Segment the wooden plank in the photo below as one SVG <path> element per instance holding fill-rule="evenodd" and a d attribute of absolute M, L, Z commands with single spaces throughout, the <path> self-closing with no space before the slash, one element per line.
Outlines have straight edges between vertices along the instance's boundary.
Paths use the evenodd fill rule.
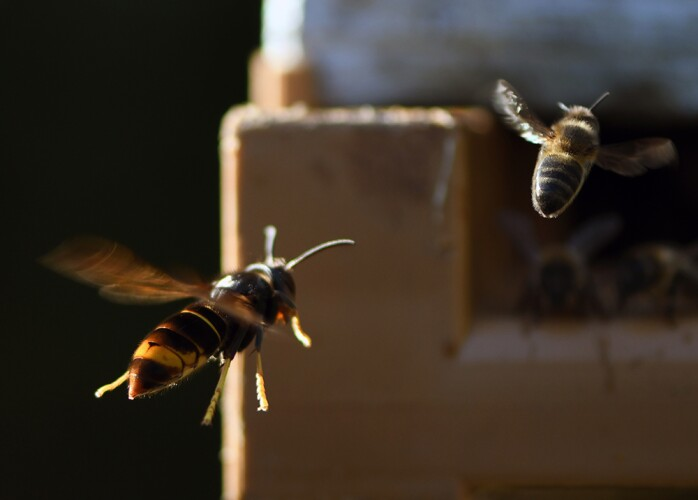
<path fill-rule="evenodd" d="M 229 500 L 236 500 L 242 497 L 245 486 L 244 482 L 246 469 L 245 452 L 245 436 L 243 410 L 245 356 L 238 355 L 230 367 L 226 378 L 224 395 L 220 402 L 222 433 L 221 461 L 224 474 L 222 497 Z M 237 180 L 236 174 L 237 158 L 236 154 L 237 142 L 235 136 L 222 136 L 220 142 L 221 155 L 220 160 L 221 190 L 221 269 L 232 270 L 240 269 L 246 264 L 241 256 L 238 225 Z"/>
<path fill-rule="evenodd" d="M 435 205 L 432 198 L 445 169 L 452 171 L 454 158 L 467 158 L 465 151 L 454 156 L 449 148 L 467 129 L 468 120 L 487 129 L 493 121 L 477 110 L 455 117 L 443 110 L 366 109 L 313 112 L 298 108 L 266 114 L 248 107 L 232 111 L 224 122 L 222 137 L 222 176 L 224 252 L 242 245 L 241 253 L 248 262 L 261 256 L 262 226 L 272 223 L 279 228 L 277 251 L 289 258 L 317 242 L 338 237 L 355 237 L 358 246 L 318 257 L 297 269 L 298 303 L 306 330 L 314 337 L 315 345 L 307 353 L 291 342 L 270 336 L 265 346 L 265 366 L 271 409 L 268 415 L 256 415 L 253 385 L 248 378 L 244 391 L 247 458 L 245 475 L 251 496 L 266 496 L 272 486 L 258 481 L 268 463 L 281 457 L 277 451 L 267 455 L 264 439 L 274 422 L 282 424 L 289 396 L 380 400 L 391 392 L 410 391 L 400 383 L 401 372 L 413 364 L 422 371 L 427 360 L 402 339 L 419 331 L 431 338 L 421 339 L 430 351 L 441 354 L 446 343 L 462 333 L 467 320 L 466 263 L 461 259 L 463 239 L 463 195 L 452 195 L 464 186 L 456 170 L 444 205 Z M 397 360 L 403 368 L 387 366 Z M 445 312 L 434 319 L 436 309 Z"/>
<path fill-rule="evenodd" d="M 316 104 L 316 93 L 314 89 L 311 69 L 305 64 L 300 63 L 291 67 L 276 65 L 257 51 L 251 56 L 249 68 L 249 90 L 250 100 L 260 107 L 271 109 L 302 103 L 309 105 Z"/>

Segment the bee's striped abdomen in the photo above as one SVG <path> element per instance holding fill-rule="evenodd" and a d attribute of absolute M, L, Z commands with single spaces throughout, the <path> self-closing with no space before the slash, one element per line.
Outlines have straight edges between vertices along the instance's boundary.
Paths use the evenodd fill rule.
<path fill-rule="evenodd" d="M 583 166 L 569 156 L 557 154 L 541 155 L 534 171 L 532 191 L 532 199 L 534 207 L 540 214 L 546 217 L 555 217 L 569 205 L 578 193 L 585 178 L 586 172 Z"/>
<path fill-rule="evenodd" d="M 201 301 L 191 305 L 165 320 L 146 336 L 134 353 L 129 370 L 129 398 L 133 399 L 138 396 L 157 391 L 175 383 L 206 363 L 210 356 L 218 350 L 228 326 L 220 314 Z"/>

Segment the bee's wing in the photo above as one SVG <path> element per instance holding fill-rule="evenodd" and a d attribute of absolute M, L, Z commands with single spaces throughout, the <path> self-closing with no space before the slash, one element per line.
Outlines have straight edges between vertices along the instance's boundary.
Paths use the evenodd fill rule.
<path fill-rule="evenodd" d="M 617 236 L 622 228 L 623 223 L 621 217 L 617 214 L 611 213 L 598 216 L 587 222 L 574 232 L 568 241 L 568 246 L 583 256 L 588 257 L 592 255 L 599 250 Z"/>
<path fill-rule="evenodd" d="M 517 212 L 504 211 L 500 215 L 499 221 L 501 226 L 507 235 L 511 238 L 512 242 L 516 248 L 528 262 L 534 262 L 538 257 L 540 253 L 540 249 L 531 220 L 527 217 Z"/>
<path fill-rule="evenodd" d="M 636 176 L 644 174 L 649 169 L 655 169 L 678 162 L 678 157 L 675 147 L 671 140 L 664 138 L 645 138 L 616 144 L 604 145 L 600 149 L 595 163 L 603 168 L 625 176 Z"/>
<path fill-rule="evenodd" d="M 498 80 L 493 96 L 493 105 L 496 111 L 501 114 L 505 122 L 523 138 L 535 144 L 542 144 L 552 136 L 552 131 L 531 111 L 526 103 L 519 93 L 506 80 Z"/>
<path fill-rule="evenodd" d="M 175 279 L 163 271 L 149 264 L 138 257 L 130 250 L 122 245 L 105 239 L 94 237 L 79 237 L 67 241 L 39 260 L 49 268 L 68 277 L 92 286 L 96 286 L 103 297 L 116 302 L 136 304 L 149 304 L 162 303 L 189 297 L 208 298 L 212 285 L 204 283 L 188 283 Z"/>

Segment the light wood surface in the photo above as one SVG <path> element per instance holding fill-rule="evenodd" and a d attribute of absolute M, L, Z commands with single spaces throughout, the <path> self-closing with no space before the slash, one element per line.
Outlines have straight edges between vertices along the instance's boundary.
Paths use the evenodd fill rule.
<path fill-rule="evenodd" d="M 698 486 L 698 369 L 693 334 L 698 323 L 688 318 L 674 331 L 653 320 L 587 321 L 562 325 L 548 320 L 524 335 L 518 318 L 490 313 L 515 296 L 519 281 L 509 274 L 517 259 L 491 219 L 498 205 L 529 206 L 528 181 L 505 183 L 519 143 L 501 139 L 482 110 L 367 108 L 310 111 L 301 107 L 265 112 L 251 106 L 233 109 L 224 120 L 222 135 L 224 253 L 234 263 L 237 248 L 244 263 L 262 256 L 262 227 L 270 223 L 278 226 L 277 254 L 290 257 L 323 240 L 344 237 L 356 239 L 356 247 L 331 250 L 300 265 L 295 272 L 301 321 L 315 343 L 307 351 L 282 332 L 268 335 L 263 350 L 270 409 L 265 415 L 256 412 L 252 362 L 244 370 L 244 384 L 230 384 L 225 408 L 241 404 L 244 420 L 227 410 L 226 450 L 244 450 L 244 463 L 231 459 L 225 467 L 226 498 L 325 498 L 462 498 L 486 487 Z M 446 197 L 435 196 L 448 170 Z"/>

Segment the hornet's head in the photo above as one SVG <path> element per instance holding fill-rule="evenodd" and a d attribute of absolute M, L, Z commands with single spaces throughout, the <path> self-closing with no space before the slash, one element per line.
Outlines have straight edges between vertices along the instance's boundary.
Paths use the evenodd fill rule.
<path fill-rule="evenodd" d="M 298 264 L 309 257 L 329 248 L 342 245 L 354 245 L 355 241 L 348 239 L 340 239 L 328 241 L 311 248 L 295 258 L 287 262 L 284 258 L 274 257 L 273 251 L 277 231 L 275 227 L 270 225 L 265 227 L 265 262 L 252 264 L 245 269 L 248 271 L 253 271 L 260 272 L 268 276 L 274 290 L 281 302 L 281 310 L 284 311 L 284 306 L 291 310 L 295 310 L 295 300 L 296 286 L 291 271 Z"/>

